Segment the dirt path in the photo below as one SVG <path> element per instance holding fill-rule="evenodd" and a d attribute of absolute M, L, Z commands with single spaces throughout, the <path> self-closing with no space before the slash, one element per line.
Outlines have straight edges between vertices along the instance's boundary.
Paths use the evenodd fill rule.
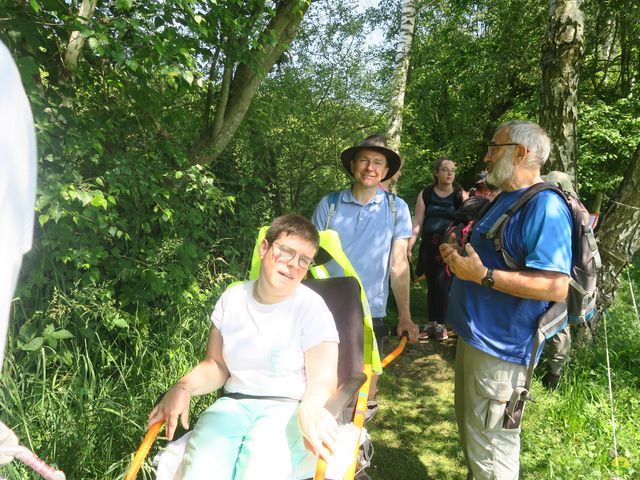
<path fill-rule="evenodd" d="M 380 379 L 377 398 L 379 405 L 378 413 L 368 425 L 375 449 L 372 464 L 367 470 L 372 480 L 396 480 L 461 479 L 465 477 L 462 465 L 462 455 L 458 445 L 453 406 L 453 365 L 457 336 L 442 342 L 427 340 L 415 345 L 408 346 L 404 353 L 389 367 Z"/>

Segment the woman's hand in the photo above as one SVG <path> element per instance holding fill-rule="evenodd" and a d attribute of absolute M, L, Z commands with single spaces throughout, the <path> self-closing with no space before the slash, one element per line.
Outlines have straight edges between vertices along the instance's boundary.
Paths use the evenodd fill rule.
<path fill-rule="evenodd" d="M 335 448 L 338 434 L 338 426 L 335 419 L 328 410 L 321 406 L 315 405 L 306 405 L 303 401 L 298 410 L 298 421 L 305 443 L 305 448 L 315 455 L 320 455 L 323 459 L 328 460 Z"/>
<path fill-rule="evenodd" d="M 179 383 L 177 383 L 167 392 L 159 403 L 154 408 L 149 415 L 148 419 L 147 428 L 160 421 L 165 421 L 165 426 L 166 436 L 168 440 L 172 440 L 176 429 L 178 416 L 181 416 L 181 423 L 185 430 L 189 428 L 188 420 L 190 399 L 191 395 L 188 389 Z"/>

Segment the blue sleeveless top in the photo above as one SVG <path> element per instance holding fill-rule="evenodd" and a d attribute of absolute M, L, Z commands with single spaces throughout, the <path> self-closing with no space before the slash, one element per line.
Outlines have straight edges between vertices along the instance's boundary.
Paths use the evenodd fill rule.
<path fill-rule="evenodd" d="M 455 205 L 456 190 L 446 197 L 441 197 L 436 194 L 435 190 L 431 188 L 431 194 L 429 200 L 425 199 L 423 194 L 423 199 L 426 205 L 427 205 L 421 233 L 425 236 L 444 235 L 447 226 L 454 218 L 456 210 Z"/>

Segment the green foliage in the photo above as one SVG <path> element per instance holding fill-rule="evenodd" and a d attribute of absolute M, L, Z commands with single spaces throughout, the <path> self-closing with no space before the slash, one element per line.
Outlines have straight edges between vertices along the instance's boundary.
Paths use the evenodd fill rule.
<path fill-rule="evenodd" d="M 545 30 L 545 7 L 541 4 L 522 0 L 506 2 L 487 1 L 480 2 L 447 1 L 425 6 L 420 13 L 412 53 L 412 67 L 408 83 L 403 144 L 403 148 L 408 159 L 402 181 L 408 191 L 414 192 L 431 181 L 430 166 L 441 155 L 450 155 L 458 164 L 463 184 L 469 188 L 476 172 L 482 169 L 481 161 L 485 146 L 499 123 L 515 115 L 535 120 L 537 115 L 537 85 L 539 81 L 539 45 Z"/>
<path fill-rule="evenodd" d="M 13 52 L 34 111 L 40 153 L 36 232 L 33 251 L 26 257 L 16 301 L 0 400 L 0 417 L 16 429 L 24 442 L 48 460 L 57 462 L 71 478 L 112 478 L 121 476 L 143 431 L 145 418 L 155 397 L 202 356 L 212 304 L 227 284 L 244 276 L 257 227 L 290 210 L 310 215 L 322 195 L 350 184 L 339 160 L 339 151 L 373 132 L 383 132 L 399 17 L 399 1 L 389 0 L 362 12 L 356 0 L 314 2 L 293 45 L 266 78 L 232 144 L 215 163 L 204 168 L 193 164 L 194 146 L 211 124 L 224 61 L 245 62 L 258 71 L 251 54 L 275 41 L 274 35 L 260 35 L 276 13 L 277 1 L 148 0 L 99 2 L 95 15 L 83 22 L 77 16 L 78 2 L 47 1 L 1 2 L 0 38 Z M 528 0 L 444 1 L 421 2 L 408 86 L 402 149 L 406 162 L 400 190 L 410 201 L 431 178 L 430 165 L 439 155 L 450 154 L 459 164 L 466 187 L 481 166 L 482 147 L 497 124 L 511 117 L 537 118 L 540 44 L 546 25 L 545 4 Z M 614 190 L 640 137 L 637 92 L 639 42 L 637 1 L 585 1 L 587 28 L 580 111 L 580 183 L 585 195 Z M 560 405 L 572 414 L 567 422 L 569 442 L 584 447 L 594 460 L 585 461 L 580 448 L 569 465 L 606 471 L 605 448 L 587 437 L 606 428 L 597 413 L 603 402 L 601 383 L 588 384 L 602 373 L 598 358 L 585 358 L 585 371 L 576 369 L 576 395 Z M 630 346 L 614 358 L 628 387 L 619 387 L 622 410 L 634 408 L 632 379 L 626 372 L 638 369 Z M 78 31 L 86 43 L 77 70 L 69 71 L 62 61 L 72 31 Z M 368 36 L 377 26 L 388 33 L 389 42 L 375 50 L 368 46 Z M 627 416 L 629 431 L 621 432 L 621 443 L 638 467 L 630 436 L 638 426 Z M 454 456 L 440 473 L 456 475 L 461 467 Z M 28 478 L 20 466 L 2 470 L 12 478 Z M 539 476 L 548 471 L 526 458 L 525 468 Z M 195 410 L 203 408 L 211 398 L 201 399 Z M 299 1 L 299 13 L 309 1 Z"/>
<path fill-rule="evenodd" d="M 640 370 L 640 320 L 631 306 L 630 287 L 634 287 L 636 298 L 639 291 L 640 279 L 636 262 L 633 283 L 624 282 L 615 305 L 607 314 L 607 327 L 618 454 L 618 459 L 613 454 L 614 450 L 607 370 L 604 329 L 600 328 L 600 335 L 595 344 L 578 350 L 569 365 L 558 390 L 550 394 L 536 382 L 533 392 L 537 402 L 528 408 L 527 428 L 523 430 L 523 476 L 548 479 L 602 478 L 637 478 L 640 467 L 640 449 L 637 441 L 638 423 L 636 412 L 640 406 L 640 385 L 638 374 Z"/>
<path fill-rule="evenodd" d="M 384 132 L 384 124 L 381 116 L 368 106 L 376 92 L 375 81 L 369 76 L 368 63 L 373 58 L 366 52 L 356 55 L 354 49 L 358 42 L 363 40 L 366 33 L 362 15 L 352 12 L 353 1 L 338 1 L 319 5 L 315 12 L 311 12 L 293 46 L 294 55 L 282 61 L 264 83 L 236 137 L 233 159 L 227 156 L 221 174 L 226 180 L 230 174 L 240 178 L 238 201 L 240 215 L 252 215 L 252 206 L 273 216 L 294 210 L 310 216 L 319 199 L 330 191 L 346 187 L 350 182 L 339 159 L 340 151 L 374 132 Z"/>
<path fill-rule="evenodd" d="M 580 122 L 581 141 L 580 160 L 578 173 L 580 181 L 581 194 L 585 194 L 587 198 L 596 192 L 602 192 L 606 194 L 612 194 L 622 180 L 634 151 L 640 143 L 640 107 L 635 99 L 622 98 L 609 105 L 599 99 L 592 104 L 582 104 Z"/>
<path fill-rule="evenodd" d="M 541 42 L 546 32 L 547 9 L 543 3 L 518 0 L 508 2 L 449 0 L 442 2 L 421 4 L 412 51 L 412 61 L 407 90 L 402 150 L 407 160 L 400 188 L 411 199 L 431 178 L 429 166 L 441 155 L 450 155 L 458 162 L 461 184 L 470 188 L 475 173 L 481 169 L 485 145 L 501 122 L 514 118 L 524 118 L 536 121 L 538 116 Z M 638 125 L 637 79 L 640 50 L 637 31 L 640 15 L 637 2 L 621 0 L 614 2 L 585 1 L 585 51 L 580 85 L 579 150 L 578 180 L 588 201 L 598 191 L 609 194 L 620 181 L 640 136 Z M 383 2 L 382 10 L 397 7 L 398 1 Z M 379 18 L 390 18 L 379 12 Z"/>

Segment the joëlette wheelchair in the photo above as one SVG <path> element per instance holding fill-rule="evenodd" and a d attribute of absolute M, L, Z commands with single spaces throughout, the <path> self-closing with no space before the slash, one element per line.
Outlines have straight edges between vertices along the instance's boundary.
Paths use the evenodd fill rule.
<path fill-rule="evenodd" d="M 325 406 L 336 418 L 339 424 L 350 424 L 351 433 L 352 462 L 336 476 L 326 477 L 327 464 L 322 458 L 317 461 L 314 480 L 329 478 L 336 480 L 353 480 L 356 474 L 360 444 L 360 435 L 364 424 L 367 399 L 372 375 L 379 372 L 402 352 L 407 341 L 406 337 L 402 337 L 397 348 L 381 361 L 375 339 L 370 311 L 361 283 L 353 267 L 342 250 L 337 233 L 330 230 L 320 232 L 320 247 L 315 259 L 315 264 L 310 270 L 311 278 L 303 280 L 304 284 L 322 296 L 333 315 L 339 335 L 338 389 Z M 162 421 L 150 427 L 132 462 L 124 480 L 134 480 L 162 426 Z M 259 233 L 253 255 L 250 275 L 250 279 L 257 279 L 260 266 L 257 250 L 268 228 L 264 226 Z M 333 259 L 343 270 L 345 276 L 328 278 L 327 269 L 323 266 Z M 158 473 L 157 480 L 168 480 L 172 477 L 162 477 Z"/>

